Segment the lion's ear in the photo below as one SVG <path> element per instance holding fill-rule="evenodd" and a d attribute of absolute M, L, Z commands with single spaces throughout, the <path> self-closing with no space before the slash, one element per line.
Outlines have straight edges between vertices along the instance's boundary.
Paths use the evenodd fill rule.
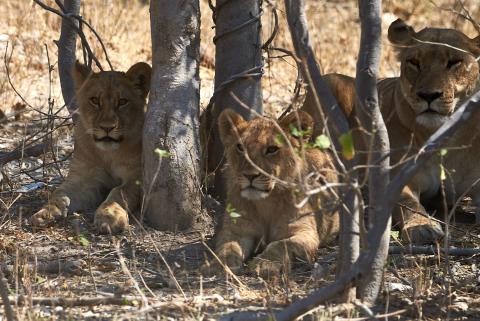
<path fill-rule="evenodd" d="M 311 137 L 313 129 L 314 123 L 312 116 L 306 112 L 302 111 L 297 111 L 289 114 L 282 119 L 281 119 L 279 123 L 283 130 L 293 136 L 293 137 L 300 138 L 307 140 Z"/>
<path fill-rule="evenodd" d="M 403 46 L 411 44 L 414 41 L 414 37 L 416 33 L 412 27 L 408 25 L 401 19 L 396 19 L 390 26 L 388 30 L 388 38 L 391 43 L 395 45 L 403 45 Z"/>
<path fill-rule="evenodd" d="M 77 60 L 74 67 L 72 71 L 72 77 L 73 77 L 76 89 L 80 88 L 81 86 L 93 72 L 87 66 L 82 64 Z"/>
<path fill-rule="evenodd" d="M 246 122 L 243 117 L 232 109 L 226 108 L 228 109 L 223 110 L 218 119 L 218 125 L 220 137 L 220 139 L 225 147 L 236 142 L 239 136 L 241 128 L 243 127 Z"/>
<path fill-rule="evenodd" d="M 135 87 L 139 92 L 142 98 L 145 99 L 150 89 L 151 75 L 151 68 L 149 64 L 143 62 L 139 62 L 130 67 L 130 69 L 126 72 L 126 76 L 132 81 Z"/>

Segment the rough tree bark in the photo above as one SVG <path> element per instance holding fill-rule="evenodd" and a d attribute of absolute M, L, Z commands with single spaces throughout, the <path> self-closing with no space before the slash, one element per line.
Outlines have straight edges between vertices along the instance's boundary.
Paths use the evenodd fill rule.
<path fill-rule="evenodd" d="M 358 2 L 361 25 L 361 36 L 359 54 L 357 64 L 356 82 L 357 104 L 357 115 L 363 128 L 368 132 L 370 136 L 365 144 L 369 148 L 368 167 L 369 211 L 368 217 L 369 221 L 369 227 L 373 226 L 382 209 L 378 204 L 382 199 L 389 183 L 389 157 L 390 145 L 387 130 L 379 108 L 377 86 L 377 77 L 381 54 L 381 0 L 359 0 Z M 384 264 L 387 256 L 390 236 L 390 219 L 382 236 L 378 251 L 371 267 L 371 271 L 361 280 L 360 295 L 364 302 L 373 302 L 377 297 L 383 277 Z"/>
<path fill-rule="evenodd" d="M 213 193 L 220 201 L 225 200 L 226 188 L 221 169 L 223 162 L 223 146 L 219 138 L 217 119 L 222 110 L 227 107 L 235 110 L 248 120 L 256 113 L 262 114 L 263 110 L 262 103 L 261 74 L 262 63 L 260 30 L 261 32 L 260 16 L 261 8 L 258 0 L 217 0 L 214 15 L 216 27 L 216 34 L 214 41 L 216 45 L 215 64 L 215 89 L 214 106 L 212 111 L 213 141 L 210 146 L 212 150 L 208 151 L 208 157 L 212 157 L 210 161 L 217 169 L 215 175 L 215 185 Z M 232 97 L 232 93 L 236 96 L 247 106 L 252 109 L 248 110 Z M 233 77 L 237 78 L 232 83 L 226 84 Z"/>
<path fill-rule="evenodd" d="M 78 20 L 72 18 L 68 19 L 62 18 L 60 37 L 57 43 L 58 49 L 58 63 L 59 75 L 62 93 L 65 103 L 70 114 L 72 115 L 77 108 L 75 97 L 75 93 L 73 79 L 71 75 L 71 71 L 75 63 L 76 58 L 75 54 L 76 50 L 76 45 L 77 33 L 74 27 L 74 25 L 78 27 Z M 81 0 L 64 0 L 64 5 L 66 12 L 75 15 L 79 15 Z"/>
<path fill-rule="evenodd" d="M 285 0 L 285 4 L 288 22 L 296 54 L 303 62 L 301 65 L 302 73 L 309 83 L 311 90 L 315 92 L 318 97 L 319 102 L 318 107 L 321 114 L 325 113 L 331 121 L 329 126 L 323 126 L 327 129 L 331 129 L 331 138 L 337 148 L 340 146 L 339 139 L 342 135 L 348 134 L 350 129 L 346 119 L 336 100 L 322 76 L 318 67 L 309 38 L 307 23 L 303 0 Z M 360 231 L 359 218 L 359 195 L 354 189 L 358 183 L 355 175 L 351 174 L 349 178 L 342 175 L 343 182 L 350 184 L 351 187 L 343 188 L 340 194 L 344 205 L 340 208 L 340 220 L 341 224 L 339 261 L 337 265 L 337 276 L 348 271 L 358 258 L 360 249 L 359 240 Z M 337 159 L 337 163 L 344 174 L 351 170 L 355 165 L 354 160 L 343 160 Z M 345 300 L 351 299 L 355 296 L 354 289 L 345 292 Z M 325 124 L 325 119 L 321 119 Z"/>
<path fill-rule="evenodd" d="M 144 198 L 142 213 L 148 222 L 155 228 L 173 230 L 190 228 L 200 210 L 201 198 L 198 178 L 199 162 L 198 115 L 199 111 L 199 69 L 200 13 L 198 0 L 175 1 L 159 0 L 150 2 L 153 61 L 153 71 L 150 95 L 143 136 L 144 176 L 143 174 Z"/>

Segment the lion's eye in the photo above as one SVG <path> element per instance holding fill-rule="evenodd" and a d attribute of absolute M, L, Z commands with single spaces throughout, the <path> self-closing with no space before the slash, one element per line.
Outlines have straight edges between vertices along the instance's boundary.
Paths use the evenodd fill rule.
<path fill-rule="evenodd" d="M 243 145 L 239 143 L 236 145 L 236 147 L 238 152 L 239 152 L 243 153 L 244 151 Z"/>
<path fill-rule="evenodd" d="M 270 154 L 275 154 L 277 151 L 278 153 L 279 147 L 277 146 L 272 145 L 272 146 L 267 147 L 266 152 L 267 156 L 268 154 L 272 155 Z"/>
<path fill-rule="evenodd" d="M 127 105 L 129 101 L 126 99 L 122 98 L 118 100 L 118 106 L 121 107 L 126 105 L 126 103 Z"/>
<path fill-rule="evenodd" d="M 407 60 L 407 64 L 414 69 L 418 71 L 419 69 L 420 71 L 420 64 L 418 60 L 413 58 Z"/>
<path fill-rule="evenodd" d="M 447 64 L 447 68 L 450 69 L 460 65 L 460 64 L 464 62 L 463 61 L 462 59 L 453 59 L 449 60 Z"/>
<path fill-rule="evenodd" d="M 89 100 L 92 105 L 96 107 L 100 106 L 99 105 L 99 101 L 98 97 L 91 97 Z"/>

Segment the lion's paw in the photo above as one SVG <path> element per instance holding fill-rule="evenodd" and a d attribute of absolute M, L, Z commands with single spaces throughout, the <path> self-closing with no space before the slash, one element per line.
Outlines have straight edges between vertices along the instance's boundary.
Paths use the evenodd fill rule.
<path fill-rule="evenodd" d="M 258 257 L 256 257 L 250 262 L 248 266 L 250 271 L 265 280 L 271 280 L 280 279 L 281 275 L 288 267 L 284 266 L 282 263 Z"/>
<path fill-rule="evenodd" d="M 402 231 L 402 239 L 411 243 L 416 244 L 424 244 L 433 243 L 437 240 L 442 238 L 444 235 L 441 225 L 437 222 L 427 219 L 419 221 L 413 220 L 404 224 Z"/>
<path fill-rule="evenodd" d="M 94 219 L 94 223 L 99 233 L 104 234 L 114 234 L 119 233 L 125 230 L 129 225 L 129 221 L 128 214 L 125 209 L 121 207 L 118 203 L 114 202 L 107 205 L 102 205 L 96 210 Z"/>
<path fill-rule="evenodd" d="M 57 220 L 63 217 L 66 217 L 70 200 L 68 197 L 64 196 L 52 200 L 49 204 L 44 205 L 44 207 L 33 215 L 30 219 L 30 223 L 33 227 L 37 228 L 41 228 L 49 226 Z"/>
<path fill-rule="evenodd" d="M 243 265 L 243 261 L 241 257 L 234 255 L 230 255 L 230 256 L 219 259 L 222 261 L 223 265 L 219 263 L 217 259 L 215 258 L 209 262 L 203 264 L 200 270 L 201 274 L 206 277 L 222 275 L 227 274 L 225 266 L 228 266 L 232 273 L 238 274 L 242 271 Z"/>

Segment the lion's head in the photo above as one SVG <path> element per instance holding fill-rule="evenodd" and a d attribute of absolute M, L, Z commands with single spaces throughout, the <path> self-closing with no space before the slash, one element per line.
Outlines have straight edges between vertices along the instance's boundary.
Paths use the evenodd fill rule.
<path fill-rule="evenodd" d="M 95 73 L 85 66 L 77 62 L 72 73 L 76 88 L 76 97 L 79 107 L 80 120 L 86 132 L 93 140 L 98 148 L 105 150 L 117 149 L 122 142 L 137 138 L 141 135 L 144 117 L 145 99 L 148 94 L 150 85 L 151 68 L 148 64 L 140 62 L 132 66 L 127 72 L 105 71 Z"/>
<path fill-rule="evenodd" d="M 282 119 L 278 124 L 275 120 L 264 117 L 258 117 L 249 121 L 244 120 L 242 116 L 230 109 L 226 109 L 220 115 L 218 120 L 220 137 L 225 149 L 227 161 L 230 177 L 239 188 L 242 197 L 251 200 L 258 200 L 267 198 L 275 188 L 281 188 L 274 177 L 284 181 L 291 182 L 296 179 L 301 172 L 303 162 L 298 152 L 304 139 L 308 139 L 308 134 L 313 127 L 313 120 L 311 116 L 304 112 L 291 113 Z"/>
<path fill-rule="evenodd" d="M 401 74 L 400 79 L 403 95 L 410 105 L 404 108 L 411 108 L 417 124 L 432 130 L 438 129 L 449 117 L 455 110 L 458 104 L 464 100 L 475 88 L 480 78 L 479 70 L 480 44 L 480 36 L 473 39 L 454 29 L 426 28 L 418 32 L 399 18 L 390 25 L 388 32 L 388 37 L 391 43 L 397 46 L 401 63 Z"/>

